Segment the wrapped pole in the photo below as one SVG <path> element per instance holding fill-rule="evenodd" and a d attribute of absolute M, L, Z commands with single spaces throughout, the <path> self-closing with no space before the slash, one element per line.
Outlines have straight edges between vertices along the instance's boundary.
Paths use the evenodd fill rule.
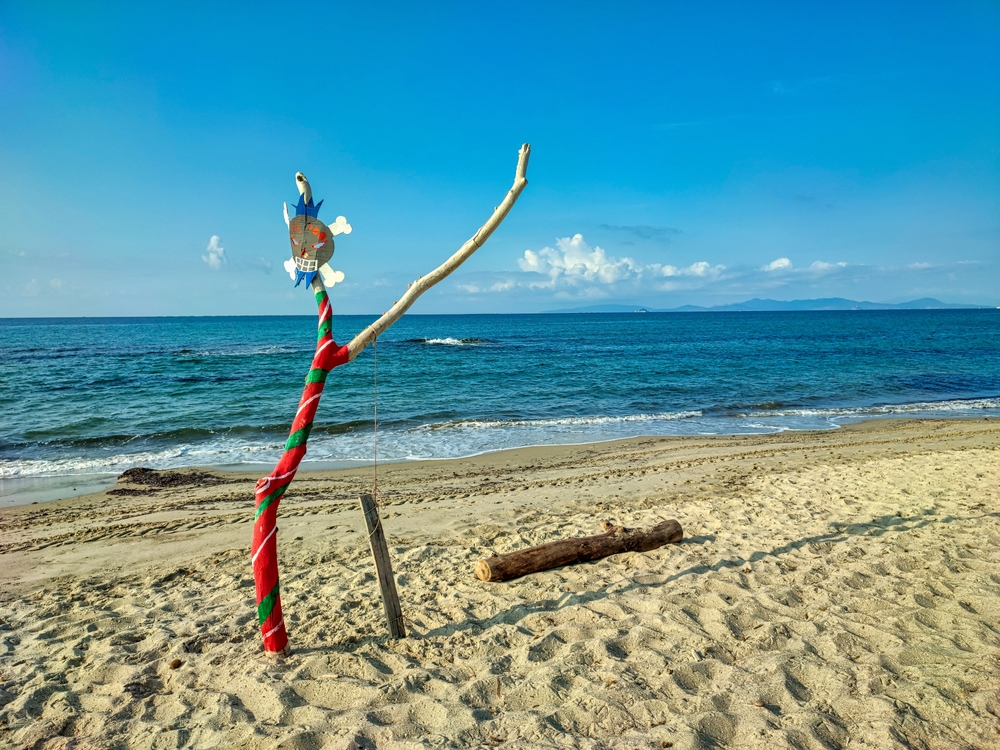
<path fill-rule="evenodd" d="M 338 347 L 332 337 L 332 312 L 327 292 L 317 278 L 313 283 L 319 318 L 316 351 L 282 457 L 271 474 L 257 481 L 255 492 L 255 516 L 251 555 L 256 591 L 257 613 L 266 652 L 283 652 L 288 640 L 282 616 L 278 571 L 276 514 L 282 497 L 290 484 L 306 451 L 306 446 L 329 370 L 348 361 L 347 346 Z"/>
<path fill-rule="evenodd" d="M 296 286 L 303 280 L 312 288 L 318 305 L 319 325 L 316 351 L 282 457 L 271 474 L 257 481 L 255 492 L 255 515 L 251 554 L 255 582 L 258 619 L 266 653 L 285 652 L 288 641 L 282 614 L 278 573 L 276 516 L 278 507 L 306 452 L 306 445 L 329 370 L 352 360 L 403 315 L 419 296 L 450 274 L 483 245 L 507 215 L 527 184 L 526 173 L 531 146 L 524 143 L 518 154 L 518 162 L 513 185 L 486 223 L 447 260 L 428 274 L 415 280 L 392 308 L 354 337 L 348 345 L 338 347 L 332 337 L 332 313 L 326 289 L 343 279 L 343 274 L 328 266 L 333 254 L 333 236 L 351 232 L 351 227 L 342 215 L 329 227 L 318 220 L 320 205 L 313 202 L 311 187 L 304 174 L 297 173 L 296 180 L 300 194 L 293 219 L 285 205 L 285 221 L 289 228 L 292 257 L 284 264 Z M 397 619 L 402 634 L 401 615 Z M 394 638 L 397 630 L 390 623 Z"/>

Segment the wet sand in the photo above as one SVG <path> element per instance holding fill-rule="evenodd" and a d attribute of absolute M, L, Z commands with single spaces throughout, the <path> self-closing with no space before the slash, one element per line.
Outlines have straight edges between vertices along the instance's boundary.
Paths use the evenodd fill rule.
<path fill-rule="evenodd" d="M 594 445 L 523 449 L 466 459 L 380 466 L 380 486 L 388 502 L 383 514 L 410 638 L 389 642 L 357 497 L 371 484 L 371 469 L 299 474 L 279 510 L 282 599 L 293 652 L 277 661 L 261 654 L 249 554 L 255 476 L 188 471 L 166 487 L 126 481 L 106 493 L 0 510 L 0 746 L 43 748 L 273 747 L 294 748 L 538 747 L 811 748 L 996 748 L 1000 742 L 1000 421 L 878 420 L 827 432 L 728 437 L 645 438 Z M 560 538 L 599 533 L 601 520 L 645 528 L 669 517 L 681 521 L 686 541 L 647 553 L 630 553 L 501 583 L 482 584 L 471 572 L 477 559 Z"/>

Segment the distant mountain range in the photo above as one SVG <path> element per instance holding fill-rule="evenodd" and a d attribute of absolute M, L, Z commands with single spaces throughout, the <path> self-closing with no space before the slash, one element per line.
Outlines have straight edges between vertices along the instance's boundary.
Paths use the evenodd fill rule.
<path fill-rule="evenodd" d="M 674 308 L 660 309 L 634 305 L 606 304 L 547 311 L 554 314 L 570 313 L 666 312 L 749 311 L 807 311 L 840 310 L 916 310 L 939 309 L 994 309 L 990 306 L 955 304 L 948 304 L 932 298 L 926 298 L 895 304 L 851 300 L 843 298 L 831 298 L 784 301 L 755 298 L 744 302 L 706 307 L 691 305 L 686 305 Z"/>

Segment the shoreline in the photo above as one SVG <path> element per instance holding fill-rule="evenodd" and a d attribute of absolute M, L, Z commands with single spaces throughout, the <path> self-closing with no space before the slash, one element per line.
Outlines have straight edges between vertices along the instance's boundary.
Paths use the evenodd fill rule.
<path fill-rule="evenodd" d="M 544 465 L 571 467 L 581 459 L 604 456 L 612 463 L 635 447 L 657 452 L 698 453 L 715 448 L 721 455 L 709 462 L 729 460 L 733 451 L 741 457 L 747 448 L 769 451 L 780 450 L 787 444 L 804 443 L 797 450 L 811 450 L 804 445 L 833 435 L 858 434 L 862 438 L 873 433 L 916 430 L 919 434 L 924 426 L 941 429 L 981 423 L 991 432 L 994 427 L 1000 432 L 1000 420 L 991 417 L 927 418 L 887 417 L 840 425 L 838 429 L 820 430 L 783 430 L 779 432 L 693 436 L 642 436 L 593 442 L 519 447 L 490 451 L 459 458 L 436 458 L 378 463 L 380 486 L 402 479 L 407 484 L 419 484 L 423 477 L 462 476 L 467 480 L 482 474 L 495 474 L 504 466 L 523 466 L 530 471 Z M 246 514 L 253 516 L 253 484 L 273 467 L 269 464 L 256 471 L 228 471 L 209 466 L 188 466 L 155 470 L 159 474 L 205 477 L 210 479 L 209 483 L 194 482 L 169 490 L 141 487 L 135 494 L 148 500 L 153 507 L 179 494 L 194 493 L 198 503 L 214 498 L 216 486 L 226 487 L 225 499 L 231 502 L 242 492 Z M 291 498 L 317 498 L 328 487 L 338 502 L 349 504 L 357 499 L 357 495 L 371 488 L 371 464 L 345 468 L 299 470 L 282 503 L 286 508 Z M 114 491 L 122 487 L 116 478 L 115 483 L 100 491 L 41 502 L 0 507 L 0 532 L 10 515 L 34 510 L 81 508 L 93 511 L 95 503 L 124 502 L 128 498 L 115 496 Z M 402 503 L 410 503 L 411 497 L 403 497 Z M 127 509 L 124 514 L 130 516 L 135 509 Z M 1 557 L 6 545 L 0 544 Z"/>
<path fill-rule="evenodd" d="M 824 433 L 855 425 L 885 420 L 958 421 L 992 418 L 966 415 L 958 416 L 916 416 L 892 414 L 884 416 L 845 417 L 843 422 L 830 422 L 827 428 L 778 427 L 766 432 L 733 432 L 698 434 L 642 435 L 563 443 L 532 444 L 510 448 L 499 448 L 480 451 L 461 456 L 391 459 L 381 459 L 379 466 L 410 465 L 423 462 L 460 461 L 515 450 L 528 450 L 559 447 L 569 448 L 590 445 L 599 445 L 645 439 L 682 439 L 760 437 L 785 433 Z M 0 477 L 0 490 L 6 483 L 15 489 L 7 494 L 0 493 L 0 509 L 43 503 L 95 494 L 115 487 L 120 472 L 104 472 L 53 475 Z M 259 472 L 264 476 L 273 466 L 275 462 L 256 462 L 243 464 L 197 464 L 162 467 L 157 471 L 203 471 L 227 475 L 246 476 Z M 299 474 L 371 469 L 372 464 L 361 459 L 319 460 L 311 461 L 307 457 Z M 37 485 L 37 489 L 21 490 L 22 485 Z M 234 468 L 243 466 L 255 468 Z"/>
<path fill-rule="evenodd" d="M 293 654 L 276 662 L 261 655 L 248 553 L 256 473 L 181 470 L 175 487 L 120 484 L 114 491 L 0 510 L 0 739 L 21 747 L 61 736 L 76 736 L 80 746 L 238 745 L 415 748 L 429 738 L 450 745 L 521 747 L 646 747 L 672 741 L 674 747 L 843 747 L 849 742 L 881 747 L 910 745 L 992 747 L 1000 734 L 1000 420 L 970 419 L 873 419 L 832 430 L 737 436 L 645 437 L 599 443 L 504 450 L 470 458 L 379 464 L 379 482 L 388 502 L 383 515 L 409 638 L 389 643 L 357 498 L 371 482 L 371 468 L 300 472 L 278 511 L 281 583 Z M 597 534 L 602 520 L 643 528 L 676 517 L 686 532 L 682 543 L 535 574 L 506 584 L 481 584 L 471 573 L 476 559 L 560 538 Z"/>

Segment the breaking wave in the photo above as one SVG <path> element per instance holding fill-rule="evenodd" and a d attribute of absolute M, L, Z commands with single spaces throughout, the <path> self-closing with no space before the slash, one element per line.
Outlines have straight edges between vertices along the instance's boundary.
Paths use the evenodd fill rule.
<path fill-rule="evenodd" d="M 443 338 L 424 338 L 408 339 L 406 343 L 415 343 L 431 345 L 456 346 L 466 346 L 489 343 L 489 339 L 479 338 L 460 338 L 447 337 Z"/>
<path fill-rule="evenodd" d="M 745 418 L 776 417 L 855 417 L 896 415 L 941 412 L 959 412 L 1000 409 L 1000 397 L 993 398 L 955 399 L 941 401 L 876 405 L 860 407 L 818 408 L 785 408 L 781 405 L 776 405 L 772 408 L 762 404 L 764 408 L 734 413 L 733 416 Z"/>
<path fill-rule="evenodd" d="M 688 419 L 703 416 L 703 411 L 691 411 L 611 416 L 566 417 L 543 419 L 497 420 L 468 419 L 426 424 L 415 429 L 421 430 L 466 429 L 501 429 L 524 428 L 572 427 L 598 426 Z"/>

